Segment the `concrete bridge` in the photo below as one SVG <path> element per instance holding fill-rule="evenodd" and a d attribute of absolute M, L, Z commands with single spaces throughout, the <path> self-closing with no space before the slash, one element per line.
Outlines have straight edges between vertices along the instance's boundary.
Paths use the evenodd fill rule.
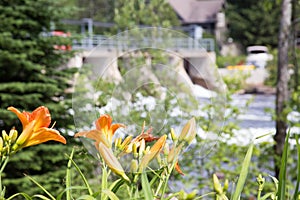
<path fill-rule="evenodd" d="M 196 40 L 183 34 L 165 29 L 144 28 L 135 30 L 126 31 L 112 37 L 97 35 L 87 36 L 73 42 L 73 49 L 81 50 L 80 57 L 83 58 L 83 63 L 87 63 L 93 65 L 92 70 L 94 74 L 108 80 L 116 82 L 120 82 L 122 79 L 119 69 L 118 62 L 119 59 L 129 60 L 131 56 L 138 57 L 140 56 L 147 57 L 143 68 L 151 78 L 152 82 L 157 79 L 153 73 L 145 68 L 147 66 L 152 66 L 151 55 L 145 55 L 145 49 L 150 49 L 164 52 L 164 55 L 168 57 L 170 65 L 183 79 L 184 84 L 188 84 L 190 85 L 197 84 L 211 90 L 222 91 L 226 87 L 220 78 L 215 63 L 216 56 L 214 50 L 215 48 L 213 39 L 205 38 L 198 39 Z"/>

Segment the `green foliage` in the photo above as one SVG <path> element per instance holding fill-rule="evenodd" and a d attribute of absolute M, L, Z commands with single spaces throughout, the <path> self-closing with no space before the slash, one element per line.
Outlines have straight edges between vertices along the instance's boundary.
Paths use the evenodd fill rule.
<path fill-rule="evenodd" d="M 226 84 L 228 89 L 230 92 L 231 93 L 237 92 L 241 90 L 246 88 L 246 79 L 250 76 L 250 72 L 249 72 L 242 70 L 232 70 L 232 72 L 228 75 L 223 76 L 223 80 Z"/>
<path fill-rule="evenodd" d="M 279 28 L 280 4 L 281 1 L 275 0 L 227 0 L 227 6 L 225 11 L 228 22 L 229 36 L 233 38 L 235 42 L 236 41 L 240 43 L 245 47 L 251 45 L 269 45 L 273 47 L 277 47 L 277 35 Z"/>
<path fill-rule="evenodd" d="M 41 189 L 28 179 L 24 174 L 30 176 L 42 185 L 46 190 L 51 191 L 52 195 L 56 196 L 63 190 L 65 183 L 65 175 L 67 167 L 68 157 L 64 154 L 69 152 L 70 148 L 69 146 L 64 146 L 60 144 L 47 144 L 34 147 L 30 147 L 30 149 L 25 149 L 12 156 L 4 172 L 4 179 L 3 183 L 6 187 L 6 197 L 22 191 L 31 196 L 35 194 L 42 194 Z M 83 148 L 77 148 L 76 153 L 77 164 L 81 166 L 83 171 L 87 174 L 87 177 L 91 177 L 90 170 L 94 168 L 94 165 Z M 73 174 L 72 181 L 74 184 L 80 182 L 80 178 Z M 76 145 L 76 143 L 72 143 L 72 145 Z"/>
<path fill-rule="evenodd" d="M 266 68 L 269 74 L 269 75 L 265 81 L 265 85 L 266 85 L 270 86 L 275 87 L 277 82 L 277 67 L 278 57 L 278 53 L 277 49 L 274 49 L 269 52 L 273 57 L 273 59 L 267 62 L 267 64 Z"/>
<path fill-rule="evenodd" d="M 245 63 L 246 57 L 245 55 L 240 55 L 242 56 L 217 56 L 216 65 L 220 68 L 224 68 L 228 66 L 231 66 L 243 64 Z"/>
<path fill-rule="evenodd" d="M 239 200 L 241 196 L 247 177 L 252 156 L 252 154 L 254 145 L 252 142 L 249 147 L 246 155 L 242 164 L 242 167 L 237 184 L 235 189 L 233 195 L 232 199 L 235 200 Z"/>
<path fill-rule="evenodd" d="M 143 1 L 137 0 L 132 1 L 128 0 L 126 1 L 117 1 L 115 8 L 115 13 L 114 20 L 117 25 L 118 30 L 123 30 L 135 28 L 139 25 L 164 27 L 165 28 L 178 25 L 179 23 L 178 19 L 175 12 L 166 0 L 155 0 L 149 1 L 141 0 Z"/>
<path fill-rule="evenodd" d="M 99 34 L 107 34 L 109 35 L 118 33 L 120 31 L 137 27 L 137 25 L 170 27 L 179 25 L 178 17 L 174 11 L 166 0 L 139 1 L 107 0 L 70 0 L 64 5 L 71 6 L 75 6 L 77 7 L 69 18 L 76 19 L 90 18 L 96 21 L 111 23 L 115 22 L 118 26 L 108 27 L 94 27 L 93 32 Z M 76 31 L 80 31 L 79 29 Z"/>

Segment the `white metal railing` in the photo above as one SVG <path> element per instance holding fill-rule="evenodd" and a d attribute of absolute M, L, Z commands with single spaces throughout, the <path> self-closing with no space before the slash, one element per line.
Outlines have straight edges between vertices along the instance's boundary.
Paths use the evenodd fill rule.
<path fill-rule="evenodd" d="M 102 49 L 113 50 L 115 49 L 124 51 L 127 50 L 131 50 L 141 48 L 160 48 L 174 50 L 199 50 L 214 51 L 214 40 L 210 38 L 204 38 L 197 40 L 190 38 L 183 38 L 185 37 L 179 38 L 164 38 L 156 37 L 158 38 L 146 37 L 132 37 L 120 36 L 111 38 L 106 36 L 100 35 L 95 35 L 91 36 L 87 36 L 73 41 L 73 49 L 91 49 L 96 47 Z"/>

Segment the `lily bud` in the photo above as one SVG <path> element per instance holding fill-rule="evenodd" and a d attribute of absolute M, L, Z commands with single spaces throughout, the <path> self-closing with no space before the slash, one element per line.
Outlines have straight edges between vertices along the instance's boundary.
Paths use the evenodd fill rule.
<path fill-rule="evenodd" d="M 2 137 L 4 141 L 4 142 L 8 142 L 9 141 L 9 137 L 4 129 L 2 132 Z"/>
<path fill-rule="evenodd" d="M 164 146 L 166 142 L 167 135 L 164 135 L 159 138 L 159 139 L 150 149 L 144 156 L 140 163 L 140 169 L 139 167 L 140 172 L 143 171 L 150 161 L 157 156 Z"/>
<path fill-rule="evenodd" d="M 196 123 L 195 118 L 193 118 L 189 120 L 186 124 L 182 130 L 181 134 L 180 134 L 178 139 L 179 141 L 183 141 L 183 140 L 187 142 L 188 142 L 189 145 L 194 138 L 195 138 L 196 134 Z"/>
<path fill-rule="evenodd" d="M 227 191 L 229 186 L 229 182 L 227 178 L 224 183 L 224 186 L 223 189 L 225 193 Z"/>
<path fill-rule="evenodd" d="M 15 130 L 14 128 L 10 130 L 9 136 L 11 143 L 14 143 L 16 140 L 18 136 L 18 134 L 17 130 Z"/>
<path fill-rule="evenodd" d="M 223 189 L 221 185 L 217 176 L 215 175 L 217 174 L 213 174 L 213 180 L 214 190 L 218 193 L 216 194 L 220 194 L 220 196 L 223 192 Z"/>
<path fill-rule="evenodd" d="M 134 173 L 137 172 L 138 168 L 138 161 L 135 159 L 134 158 L 131 162 L 131 164 L 130 171 Z"/>
<path fill-rule="evenodd" d="M 147 154 L 150 150 L 150 146 L 147 146 L 145 150 L 143 151 L 143 155 Z"/>
<path fill-rule="evenodd" d="M 0 152 L 2 152 L 3 148 L 3 140 L 1 136 L 0 138 Z"/>
<path fill-rule="evenodd" d="M 146 148 L 145 144 L 145 140 L 143 139 L 140 141 L 139 154 L 140 157 L 143 156 L 145 148 Z"/>
<path fill-rule="evenodd" d="M 182 145 L 177 147 L 173 146 L 168 155 L 167 160 L 168 163 L 173 163 L 175 159 L 176 161 L 177 159 L 177 158 L 182 148 Z"/>
<path fill-rule="evenodd" d="M 124 140 L 121 145 L 121 149 L 124 150 L 126 148 L 127 148 L 128 145 L 132 139 L 132 135 L 128 135 L 130 136 L 127 136 Z"/>
<path fill-rule="evenodd" d="M 135 143 L 132 144 L 132 149 L 134 158 L 138 158 L 138 154 L 139 156 L 137 149 L 137 144 Z"/>
<path fill-rule="evenodd" d="M 263 185 L 265 182 L 265 177 L 264 179 L 260 173 L 257 178 L 257 182 L 259 185 Z"/>
<path fill-rule="evenodd" d="M 104 160 L 108 167 L 116 174 L 120 176 L 125 180 L 129 182 L 130 182 L 130 180 L 125 173 L 121 165 L 117 159 L 114 155 L 111 149 L 109 148 L 104 144 L 100 142 L 99 145 L 99 152 L 101 156 Z"/>
<path fill-rule="evenodd" d="M 259 186 L 259 190 L 262 191 L 265 183 L 265 177 L 264 179 L 260 173 L 259 176 L 257 178 L 257 182 Z"/>
<path fill-rule="evenodd" d="M 117 138 L 114 143 L 115 143 L 115 148 L 121 149 L 121 145 L 122 139 L 121 138 Z"/>
<path fill-rule="evenodd" d="M 171 130 L 171 137 L 174 142 L 177 141 L 178 138 L 176 134 L 175 133 L 174 129 L 172 127 Z"/>
<path fill-rule="evenodd" d="M 193 190 L 192 192 L 187 194 L 187 198 L 186 199 L 190 200 L 191 199 L 195 199 L 196 196 L 198 192 L 197 190 Z"/>

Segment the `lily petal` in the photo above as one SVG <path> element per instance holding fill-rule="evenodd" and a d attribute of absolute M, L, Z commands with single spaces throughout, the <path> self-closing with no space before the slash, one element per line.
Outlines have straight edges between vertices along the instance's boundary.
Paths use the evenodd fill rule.
<path fill-rule="evenodd" d="M 26 141 L 23 145 L 23 147 L 26 147 L 35 145 L 43 143 L 52 140 L 50 141 L 55 141 L 60 142 L 64 144 L 66 144 L 66 139 L 56 130 L 48 128 L 41 128 L 36 132 L 34 132 L 34 133 L 30 139 L 31 140 Z"/>
<path fill-rule="evenodd" d="M 24 143 L 32 136 L 36 122 L 34 119 L 33 121 L 32 121 L 25 127 L 20 135 L 16 141 L 16 147 L 14 148 L 18 148 L 13 150 L 15 150 L 19 149 L 23 147 L 24 147 Z"/>
<path fill-rule="evenodd" d="M 96 122 L 96 127 L 98 130 L 102 130 L 101 129 L 105 131 L 107 131 L 111 125 L 112 121 L 112 119 L 110 115 L 104 114 L 105 115 L 101 115 L 99 119 Z"/>
<path fill-rule="evenodd" d="M 20 121 L 21 121 L 23 128 L 24 130 L 25 126 L 29 123 L 29 117 L 26 117 L 29 115 L 20 112 L 19 110 L 11 106 L 12 107 L 8 107 L 7 109 L 12 112 L 16 114 Z"/>
<path fill-rule="evenodd" d="M 49 126 L 51 122 L 51 118 L 48 108 L 44 107 L 45 106 L 41 106 L 39 107 L 32 112 L 30 116 L 30 122 L 31 120 L 35 120 L 37 121 L 36 126 L 36 128 L 45 127 L 49 127 Z"/>
<path fill-rule="evenodd" d="M 112 132 L 112 136 L 116 130 L 122 127 L 123 128 L 125 128 L 125 125 L 117 123 L 117 124 L 110 125 L 112 126 L 110 128 Z"/>
<path fill-rule="evenodd" d="M 184 176 L 184 174 L 181 169 L 179 165 L 178 160 L 175 164 L 175 170 L 180 174 L 183 176 Z"/>
<path fill-rule="evenodd" d="M 76 134 L 75 133 L 75 137 L 85 137 L 90 139 L 95 140 L 95 146 L 98 150 L 99 146 L 100 141 L 101 142 L 107 146 L 109 149 L 111 146 L 111 145 L 105 136 L 101 131 L 97 130 L 89 130 L 91 131 L 86 131 L 80 132 Z"/>

